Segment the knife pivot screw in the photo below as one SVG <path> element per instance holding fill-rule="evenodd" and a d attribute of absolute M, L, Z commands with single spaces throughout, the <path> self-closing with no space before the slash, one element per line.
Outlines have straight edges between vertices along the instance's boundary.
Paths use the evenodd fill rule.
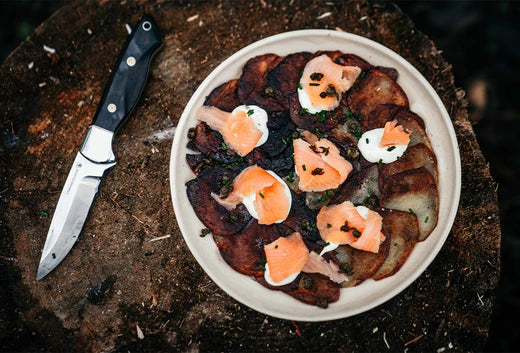
<path fill-rule="evenodd" d="M 116 105 L 112 103 L 111 103 L 107 106 L 107 110 L 111 113 L 114 113 L 117 109 Z"/>
<path fill-rule="evenodd" d="M 149 31 L 151 28 L 151 23 L 149 21 L 145 21 L 142 26 L 145 31 Z"/>
<path fill-rule="evenodd" d="M 136 63 L 135 57 L 131 56 L 127 58 L 126 62 L 128 66 L 133 67 Z"/>

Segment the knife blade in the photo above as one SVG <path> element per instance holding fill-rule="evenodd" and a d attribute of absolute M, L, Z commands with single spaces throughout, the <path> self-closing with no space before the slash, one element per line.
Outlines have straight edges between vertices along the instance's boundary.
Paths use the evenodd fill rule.
<path fill-rule="evenodd" d="M 87 134 L 70 170 L 58 201 L 49 229 L 41 257 L 37 275 L 38 280 L 50 273 L 65 257 L 70 251 L 80 234 L 92 203 L 96 194 L 104 172 L 116 164 L 116 159 L 112 150 L 113 135 L 131 113 L 141 94 L 147 79 L 150 64 L 153 57 L 162 45 L 162 38 L 156 23 L 150 15 L 145 15 L 133 29 L 121 52 L 104 91 L 93 120 L 93 124 L 88 128 Z"/>

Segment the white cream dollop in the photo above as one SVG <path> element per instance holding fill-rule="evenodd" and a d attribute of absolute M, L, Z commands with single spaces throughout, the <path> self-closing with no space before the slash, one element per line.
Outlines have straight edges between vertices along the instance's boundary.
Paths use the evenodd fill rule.
<path fill-rule="evenodd" d="M 370 209 L 365 206 L 355 206 L 356 210 L 358 211 L 359 215 L 365 219 L 369 218 L 368 217 L 369 210 Z M 336 243 L 328 243 L 322 250 L 320 254 L 320 256 L 322 256 L 327 252 L 335 250 L 340 244 Z"/>
<path fill-rule="evenodd" d="M 375 163 L 383 163 L 387 164 L 395 161 L 402 156 L 408 147 L 408 145 L 399 145 L 384 147 L 379 146 L 384 132 L 384 128 L 378 128 L 372 130 L 366 131 L 361 137 L 358 142 L 358 148 L 365 159 L 370 162 Z"/>
<path fill-rule="evenodd" d="M 254 193 L 249 196 L 243 198 L 242 202 L 250 214 L 253 218 L 258 219 L 258 215 L 257 211 L 254 206 L 254 202 L 256 199 L 256 194 L 258 193 Z M 292 206 L 292 198 L 290 190 L 288 186 L 277 174 L 270 170 L 265 170 L 270 174 L 279 182 L 284 186 L 284 193 L 289 201 L 290 207 Z M 274 223 L 281 223 L 286 219 L 280 219 Z"/>
<path fill-rule="evenodd" d="M 307 93 L 304 89 L 297 89 L 299 102 L 302 108 L 307 109 L 307 111 L 311 114 L 315 114 L 321 112 L 323 109 L 319 107 L 315 107 L 313 106 L 309 97 Z"/>
<path fill-rule="evenodd" d="M 268 284 L 272 285 L 273 286 L 280 286 L 288 284 L 292 282 L 296 279 L 300 272 L 297 272 L 289 276 L 283 280 L 279 282 L 274 282 L 270 276 L 270 274 L 268 264 L 266 263 L 265 265 L 264 278 Z"/>
<path fill-rule="evenodd" d="M 263 144 L 267 141 L 269 135 L 269 131 L 267 127 L 268 117 L 267 112 L 263 109 L 255 105 L 240 105 L 235 108 L 232 112 L 232 114 L 236 114 L 237 112 L 242 111 L 246 113 L 248 117 L 252 119 L 254 123 L 256 128 L 262 132 L 262 135 L 255 147 L 261 146 Z"/>

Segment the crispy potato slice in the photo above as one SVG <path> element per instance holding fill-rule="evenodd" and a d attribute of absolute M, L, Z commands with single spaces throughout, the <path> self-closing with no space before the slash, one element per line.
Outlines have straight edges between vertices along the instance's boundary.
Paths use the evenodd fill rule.
<path fill-rule="evenodd" d="M 415 145 L 409 147 L 407 153 L 403 155 L 400 159 L 394 162 L 386 164 L 379 164 L 378 166 L 380 178 L 380 183 L 390 176 L 408 170 L 419 168 L 424 166 L 431 174 L 436 182 L 438 181 L 437 162 L 435 154 L 427 147 L 423 143 Z"/>
<path fill-rule="evenodd" d="M 267 74 L 267 87 L 273 90 L 274 96 L 277 100 L 285 109 L 289 109 L 289 98 L 292 94 L 296 93 L 297 85 L 300 79 L 301 73 L 304 69 L 305 66 L 312 56 L 312 54 L 308 52 L 298 52 L 287 56 L 273 69 Z"/>
<path fill-rule="evenodd" d="M 338 284 L 332 281 L 323 275 L 315 273 L 301 273 L 294 281 L 287 285 L 281 286 L 272 286 L 267 283 L 262 275 L 254 278 L 255 280 L 264 286 L 272 290 L 277 290 L 282 291 L 298 300 L 307 304 L 325 307 L 330 303 L 336 302 L 339 298 L 340 288 Z M 309 289 L 305 289 L 302 282 L 306 282 L 306 288 L 309 284 L 313 285 Z"/>
<path fill-rule="evenodd" d="M 425 130 L 424 122 L 422 118 L 405 107 L 402 107 L 391 104 L 385 104 L 376 107 L 362 123 L 362 130 L 364 131 L 383 127 L 387 121 L 397 119 L 398 125 L 402 125 L 407 130 L 411 132 L 409 146 L 417 145 L 422 143 L 431 150 L 432 150 L 431 144 Z"/>
<path fill-rule="evenodd" d="M 338 204 L 349 200 L 355 204 L 364 204 L 371 209 L 379 206 L 378 201 L 380 194 L 378 183 L 379 176 L 378 175 L 378 169 L 375 164 L 370 167 L 362 170 L 349 177 L 347 182 L 342 185 L 338 193 L 331 199 L 330 204 Z M 371 198 L 370 203 L 369 202 L 368 198 Z"/>
<path fill-rule="evenodd" d="M 439 202 L 439 197 L 437 187 L 431 173 L 424 167 L 409 170 L 396 174 L 390 176 L 382 181 L 380 203 L 382 207 L 413 213 L 417 216 L 420 233 L 419 241 L 425 240 L 434 228 L 437 223 Z"/>
<path fill-rule="evenodd" d="M 199 151 L 204 155 L 220 163 L 228 164 L 236 162 L 240 160 L 240 156 L 230 149 L 225 146 L 222 136 L 218 132 L 211 129 L 207 124 L 202 122 L 197 125 L 194 131 L 194 133 L 187 145 L 187 147 L 195 151 Z"/>
<path fill-rule="evenodd" d="M 279 224 L 267 225 L 260 225 L 255 219 L 239 233 L 231 237 L 213 236 L 222 257 L 233 269 L 242 274 L 252 276 L 263 276 L 264 270 L 260 268 L 265 258 L 264 245 L 271 243 L 280 237 L 283 237 L 293 232 L 289 228 Z"/>
<path fill-rule="evenodd" d="M 386 209 L 378 211 L 383 217 L 382 233 L 391 237 L 391 242 L 389 246 L 389 253 L 382 265 L 373 277 L 376 281 L 390 276 L 396 273 L 405 262 L 415 246 L 419 237 L 419 228 L 416 216 L 407 212 Z"/>
<path fill-rule="evenodd" d="M 342 287 L 350 287 L 358 285 L 375 274 L 385 261 L 388 255 L 391 241 L 391 236 L 385 234 L 386 237 L 384 242 L 380 244 L 379 253 L 373 253 L 356 249 L 346 245 L 344 246 L 340 246 L 336 249 L 337 257 L 341 264 L 340 267 L 346 274 L 350 280 L 342 284 Z"/>
<path fill-rule="evenodd" d="M 283 106 L 279 104 L 272 89 L 267 89 L 267 74 L 281 62 L 283 58 L 275 54 L 266 54 L 257 56 L 247 61 L 242 70 L 242 74 L 238 82 L 238 96 L 241 103 L 251 105 L 256 105 L 269 112 L 285 110 Z"/>
<path fill-rule="evenodd" d="M 218 194 L 221 186 L 221 179 L 226 174 L 231 181 L 235 177 L 239 170 L 233 171 L 223 168 L 214 167 L 201 170 L 198 176 L 186 183 L 188 199 L 189 199 L 197 216 L 206 227 L 215 235 L 228 236 L 235 234 L 243 229 L 250 221 L 251 217 L 246 208 L 241 203 L 234 210 L 228 210 L 215 201 L 211 195 L 212 192 Z"/>
<path fill-rule="evenodd" d="M 373 66 L 369 63 L 360 57 L 354 54 L 346 53 L 339 51 L 317 51 L 312 58 L 320 56 L 324 54 L 328 55 L 331 59 L 333 61 L 337 64 L 348 66 L 355 66 L 359 67 L 362 71 L 366 71 L 370 70 Z"/>
<path fill-rule="evenodd" d="M 238 87 L 238 79 L 228 81 L 214 89 L 206 99 L 203 105 L 209 106 L 213 106 L 218 108 L 224 111 L 229 112 L 233 111 L 237 106 L 241 105 L 240 102 L 237 91 Z"/>
<path fill-rule="evenodd" d="M 405 93 L 400 86 L 385 73 L 376 69 L 372 69 L 351 89 L 348 98 L 348 106 L 352 112 L 361 114 L 366 118 L 373 109 L 382 104 L 392 103 L 396 105 L 408 107 L 408 99 Z"/>

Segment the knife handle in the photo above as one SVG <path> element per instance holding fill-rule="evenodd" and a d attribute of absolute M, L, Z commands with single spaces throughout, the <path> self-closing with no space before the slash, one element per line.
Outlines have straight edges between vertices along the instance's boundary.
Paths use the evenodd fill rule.
<path fill-rule="evenodd" d="M 147 77 L 151 60 L 156 52 L 163 44 L 162 38 L 156 23 L 150 15 L 145 15 L 134 28 L 125 45 L 121 52 L 104 91 L 94 119 L 93 125 L 115 132 L 118 128 L 130 114 L 137 102 L 143 90 Z"/>

